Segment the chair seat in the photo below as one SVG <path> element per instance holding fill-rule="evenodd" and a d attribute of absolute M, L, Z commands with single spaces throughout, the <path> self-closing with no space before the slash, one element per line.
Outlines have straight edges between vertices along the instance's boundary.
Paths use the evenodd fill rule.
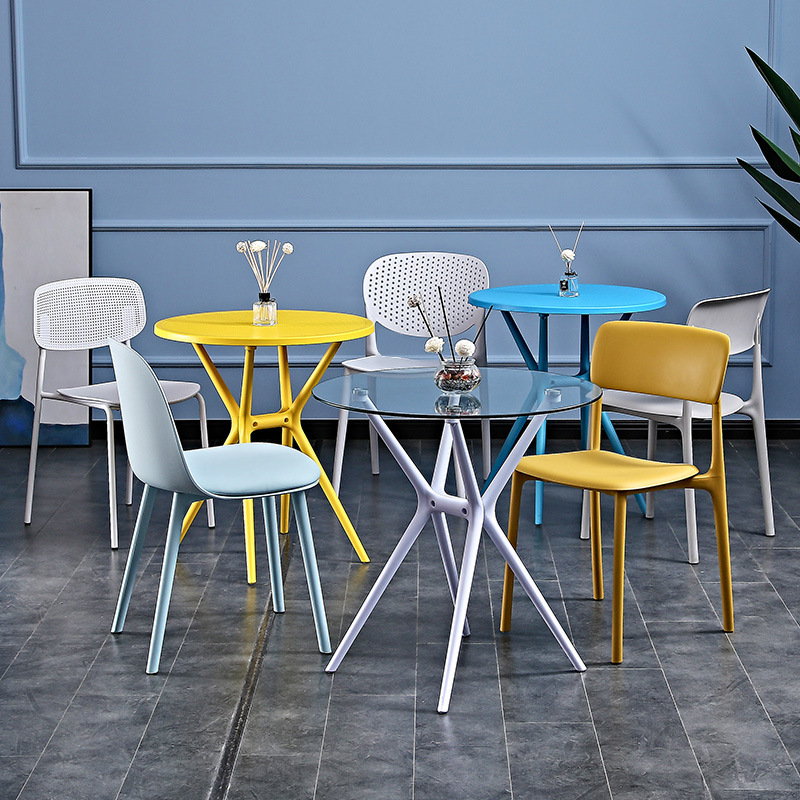
<path fill-rule="evenodd" d="M 199 487 L 212 496 L 237 499 L 265 496 L 306 489 L 316 485 L 320 477 L 320 469 L 314 460 L 299 451 L 281 445 L 268 443 L 245 443 L 185 451 L 185 458 L 192 477 Z"/>
<path fill-rule="evenodd" d="M 645 394 L 612 390 L 605 390 L 603 396 L 603 411 L 626 413 L 647 418 L 679 418 L 682 414 L 683 402 L 678 399 Z M 723 416 L 738 413 L 744 404 L 744 400 L 738 396 L 730 393 L 720 394 L 721 411 Z M 711 405 L 691 402 L 690 406 L 693 419 L 711 419 Z"/>
<path fill-rule="evenodd" d="M 343 362 L 344 368 L 357 372 L 367 372 L 397 369 L 428 368 L 437 370 L 441 361 L 437 359 L 415 359 L 403 357 L 376 355 L 347 360 Z"/>
<path fill-rule="evenodd" d="M 103 403 L 119 409 L 119 396 L 116 382 L 108 382 L 76 387 L 58 389 L 57 393 L 74 401 L 93 403 Z M 169 403 L 171 404 L 184 401 L 196 396 L 200 391 L 200 385 L 194 382 L 174 381 L 159 381 Z"/>
<path fill-rule="evenodd" d="M 692 464 L 655 462 L 601 450 L 589 450 L 523 457 L 516 470 L 529 476 L 554 483 L 603 492 L 620 492 L 635 493 L 653 487 L 679 482 L 697 475 L 699 470 Z"/>

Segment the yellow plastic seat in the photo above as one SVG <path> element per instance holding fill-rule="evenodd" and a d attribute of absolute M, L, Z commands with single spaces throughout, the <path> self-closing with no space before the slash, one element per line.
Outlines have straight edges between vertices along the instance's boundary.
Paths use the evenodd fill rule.
<path fill-rule="evenodd" d="M 712 451 L 709 469 L 703 473 L 693 464 L 655 462 L 600 450 L 602 400 L 592 407 L 589 450 L 524 457 L 512 477 L 508 538 L 516 548 L 522 487 L 527 480 L 535 479 L 590 490 L 591 548 L 594 599 L 603 599 L 600 509 L 600 492 L 615 498 L 612 619 L 612 663 L 622 662 L 624 567 L 627 497 L 638 492 L 688 488 L 708 491 L 713 502 L 722 597 L 723 629 L 731 633 L 734 628 L 727 506 L 722 440 L 720 396 L 731 344 L 726 334 L 706 329 L 660 323 L 621 321 L 602 324 L 595 339 L 591 364 L 591 381 L 604 388 L 677 398 L 685 402 L 699 402 L 711 405 Z M 510 630 L 514 575 L 507 565 L 505 573 L 500 630 Z"/>

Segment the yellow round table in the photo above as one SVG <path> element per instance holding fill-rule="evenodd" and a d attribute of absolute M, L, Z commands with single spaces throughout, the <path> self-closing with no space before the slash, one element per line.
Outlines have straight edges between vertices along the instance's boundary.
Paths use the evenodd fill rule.
<path fill-rule="evenodd" d="M 278 310 L 277 325 L 261 328 L 252 324 L 252 310 L 197 313 L 164 319 L 155 324 L 154 331 L 160 338 L 192 344 L 221 398 L 231 418 L 231 429 L 224 444 L 250 441 L 252 433 L 257 430 L 282 428 L 282 444 L 289 446 L 296 442 L 300 450 L 320 463 L 301 425 L 301 413 L 313 390 L 332 361 L 342 342 L 365 337 L 373 332 L 374 324 L 364 317 L 334 312 L 295 310 Z M 273 346 L 278 348 L 281 409 L 265 414 L 252 414 L 252 403 L 254 359 L 256 347 Z M 205 349 L 205 345 L 242 346 L 245 350 L 240 399 L 238 403 Z M 288 355 L 289 345 L 329 344 L 327 350 L 300 391 L 294 397 L 292 393 Z M 368 557 L 327 475 L 321 466 L 320 485 L 361 561 L 368 562 Z M 245 536 L 248 583 L 256 581 L 253 501 L 244 501 Z M 281 504 L 281 531 L 288 531 L 289 499 L 284 497 Z M 184 532 L 190 524 L 201 504 L 197 503 L 189 513 L 184 523 Z"/>

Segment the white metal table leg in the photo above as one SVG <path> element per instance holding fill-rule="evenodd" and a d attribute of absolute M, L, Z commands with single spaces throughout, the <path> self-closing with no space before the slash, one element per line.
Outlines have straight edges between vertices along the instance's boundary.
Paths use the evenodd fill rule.
<path fill-rule="evenodd" d="M 388 585 L 429 519 L 432 519 L 451 592 L 454 596 L 454 608 L 437 711 L 444 714 L 449 708 L 462 636 L 468 635 L 467 610 L 475 571 L 481 536 L 484 529 L 509 565 L 576 670 L 583 671 L 586 667 L 521 560 L 509 543 L 496 519 L 496 502 L 517 464 L 541 426 L 544 416 L 534 416 L 482 495 L 479 487 L 460 422 L 457 418 L 446 419 L 432 479 L 429 484 L 380 416 L 373 412 L 369 419 L 417 493 L 417 510 L 326 668 L 326 672 L 335 672 Z M 456 575 L 456 565 L 446 521 L 446 513 L 467 519 L 468 526 L 460 573 Z M 444 485 L 453 450 L 466 497 L 456 497 L 445 492 Z M 365 409 L 376 411 L 370 400 L 364 396 Z"/>

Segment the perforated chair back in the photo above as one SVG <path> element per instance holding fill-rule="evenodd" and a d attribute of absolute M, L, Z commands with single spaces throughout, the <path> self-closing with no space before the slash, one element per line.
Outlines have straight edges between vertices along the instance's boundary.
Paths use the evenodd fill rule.
<path fill-rule="evenodd" d="M 479 325 L 485 311 L 469 304 L 468 297 L 471 292 L 489 287 L 488 270 L 483 262 L 474 256 L 437 252 L 416 252 L 386 255 L 373 262 L 366 271 L 363 283 L 363 293 L 367 318 L 388 329 L 403 334 L 426 338 L 430 336 L 418 309 L 408 306 L 409 295 L 416 294 L 423 298 L 427 317 L 435 335 L 445 337 L 446 331 L 437 287 L 441 286 L 450 334 L 459 334 L 474 325 Z"/>
<path fill-rule="evenodd" d="M 38 287 L 34 294 L 34 340 L 44 350 L 84 350 L 105 346 L 109 339 L 127 341 L 141 332 L 146 322 L 145 300 L 142 291 L 137 283 L 129 279 L 97 277 L 65 280 L 48 283 Z"/>
<path fill-rule="evenodd" d="M 731 354 L 741 353 L 760 343 L 760 327 L 770 289 L 763 290 L 739 295 L 707 299 L 698 302 L 689 313 L 687 325 L 711 329 L 725 333 L 731 340 Z"/>
<path fill-rule="evenodd" d="M 718 404 L 726 371 L 730 345 L 728 336 L 715 330 L 663 323 L 631 321 L 616 321 L 603 324 L 598 330 L 594 342 L 590 372 L 591 381 L 606 389 L 636 392 L 710 404 Z"/>
<path fill-rule="evenodd" d="M 119 395 L 129 461 L 136 476 L 144 483 L 158 489 L 187 494 L 202 494 L 190 476 L 173 418 L 163 391 L 153 371 L 144 359 L 130 347 L 111 339 L 107 342 L 111 352 Z"/>

